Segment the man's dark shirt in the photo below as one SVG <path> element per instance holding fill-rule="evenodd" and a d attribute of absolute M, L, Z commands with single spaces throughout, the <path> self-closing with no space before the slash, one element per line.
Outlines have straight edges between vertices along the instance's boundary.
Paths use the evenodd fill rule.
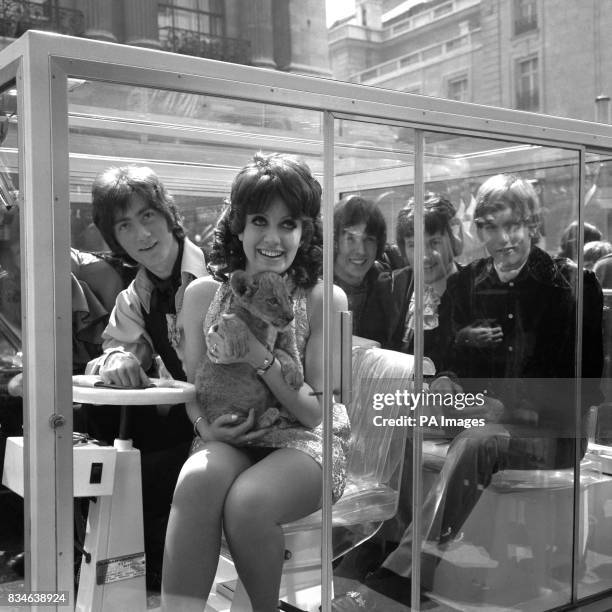
<path fill-rule="evenodd" d="M 381 276 L 381 268 L 376 262 L 366 275 L 360 286 L 354 287 L 335 277 L 334 282 L 346 292 L 349 307 L 353 315 L 353 333 L 358 336 L 370 339 L 378 342 L 384 347 L 386 346 L 388 321 L 392 315 L 393 305 L 389 294 L 384 289 L 379 280 Z"/>
<path fill-rule="evenodd" d="M 160 279 L 148 270 L 146 272 L 154 287 L 151 296 L 149 312 L 142 308 L 142 313 L 145 325 L 145 329 L 151 338 L 155 350 L 160 356 L 170 374 L 177 380 L 186 381 L 186 377 L 180 360 L 168 337 L 168 328 L 166 314 L 176 315 L 175 296 L 181 284 L 181 264 L 184 246 L 184 242 L 179 240 L 179 251 L 170 277 L 166 279 Z"/>
<path fill-rule="evenodd" d="M 519 407 L 538 413 L 538 426 L 574 431 L 575 416 L 572 409 L 575 390 L 576 358 L 577 267 L 568 259 L 554 260 L 538 247 L 532 247 L 528 260 L 516 278 L 506 283 L 501 282 L 490 258 L 475 261 L 450 278 L 443 300 L 447 300 L 452 324 L 448 366 L 463 381 L 479 379 L 479 388 L 502 400 L 510 414 Z M 584 271 L 584 301 L 582 377 L 589 380 L 583 386 L 582 411 L 601 400 L 597 380 L 601 375 L 603 365 L 602 320 L 603 299 L 601 290 L 592 272 Z M 457 331 L 484 319 L 503 330 L 503 341 L 492 346 L 481 348 L 455 342 Z M 554 379 L 543 383 L 541 379 Z"/>

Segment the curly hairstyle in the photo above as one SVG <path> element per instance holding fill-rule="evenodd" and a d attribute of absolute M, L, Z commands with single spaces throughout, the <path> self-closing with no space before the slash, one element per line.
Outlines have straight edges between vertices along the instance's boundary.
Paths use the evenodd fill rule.
<path fill-rule="evenodd" d="M 288 155 L 278 153 L 265 155 L 260 152 L 254 155 L 253 160 L 240 171 L 233 181 L 229 198 L 215 228 L 213 242 L 207 269 L 216 280 L 227 281 L 227 274 L 246 267 L 246 258 L 242 243 L 238 237 L 245 229 L 247 215 L 265 211 L 275 198 L 280 198 L 287 207 L 291 216 L 302 221 L 302 234 L 299 248 L 288 272 L 295 285 L 306 289 L 314 286 L 322 273 L 322 227 L 320 215 L 322 188 L 304 162 Z"/>
<path fill-rule="evenodd" d="M 380 260 L 383 256 L 386 243 L 386 223 L 383 215 L 378 206 L 373 202 L 358 196 L 352 196 L 344 200 L 340 200 L 335 206 L 334 211 L 334 230 L 335 246 L 345 228 L 354 226 L 365 223 L 365 233 L 376 238 L 377 248 L 376 259 Z"/>
<path fill-rule="evenodd" d="M 93 182 L 92 190 L 93 221 L 111 250 L 112 254 L 131 264 L 137 264 L 124 250 L 117 241 L 115 233 L 115 221 L 120 213 L 124 212 L 130 207 L 132 196 L 137 193 L 155 210 L 161 213 L 167 221 L 168 228 L 178 240 L 184 240 L 185 232 L 182 222 L 182 217 L 172 198 L 155 172 L 148 167 L 131 165 L 120 167 L 110 167 L 100 173 Z"/>

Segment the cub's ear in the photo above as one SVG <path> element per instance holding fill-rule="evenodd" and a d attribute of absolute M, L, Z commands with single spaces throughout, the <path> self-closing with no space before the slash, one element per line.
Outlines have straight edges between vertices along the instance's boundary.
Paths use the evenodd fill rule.
<path fill-rule="evenodd" d="M 232 290 L 236 296 L 247 297 L 251 295 L 254 289 L 253 279 L 243 270 L 238 270 L 232 273 L 230 283 Z"/>

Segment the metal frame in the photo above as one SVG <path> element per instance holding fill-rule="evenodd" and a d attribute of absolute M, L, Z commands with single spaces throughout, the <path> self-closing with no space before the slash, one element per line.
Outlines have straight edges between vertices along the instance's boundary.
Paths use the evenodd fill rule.
<path fill-rule="evenodd" d="M 72 531 L 72 428 L 69 353 L 70 316 L 69 257 L 69 222 L 67 76 L 205 94 L 321 111 L 324 116 L 325 241 L 332 245 L 331 211 L 333 203 L 333 122 L 336 117 L 376 121 L 416 128 L 421 144 L 415 151 L 415 177 L 422 176 L 423 132 L 441 131 L 472 136 L 543 144 L 578 151 L 584 161 L 584 149 L 612 152 L 612 126 L 457 102 L 226 63 L 134 47 L 30 31 L 0 53 L 0 84 L 17 77 L 20 126 L 20 178 L 25 204 L 22 211 L 22 255 L 26 368 L 25 389 L 26 487 L 29 589 L 68 590 L 73 596 Z M 329 609 L 331 565 L 326 561 L 331 529 L 329 468 L 325 475 L 323 609 Z M 331 349 L 332 282 L 327 280 L 324 292 L 324 348 Z M 422 214 L 417 215 L 415 256 L 419 262 L 423 257 Z M 324 396 L 331 402 L 332 381 L 328 361 L 324 384 Z M 328 279 L 333 277 L 333 257 L 327 250 L 323 264 Z M 422 289 L 417 282 L 417 313 L 422 311 Z M 416 360 L 416 382 L 422 381 L 422 365 Z M 422 354 L 422 333 L 417 334 L 417 354 Z M 415 502 L 422 496 L 419 481 L 415 485 Z M 583 208 L 582 175 L 579 208 Z M 421 187 L 415 194 L 422 202 Z M 418 594 L 413 602 L 418 609 Z"/>

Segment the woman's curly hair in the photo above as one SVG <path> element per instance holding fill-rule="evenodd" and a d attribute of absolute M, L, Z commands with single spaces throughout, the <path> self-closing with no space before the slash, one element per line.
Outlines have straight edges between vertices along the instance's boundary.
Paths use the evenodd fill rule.
<path fill-rule="evenodd" d="M 285 203 L 292 217 L 302 221 L 302 234 L 299 248 L 288 272 L 296 286 L 307 289 L 313 287 L 322 274 L 322 227 L 320 215 L 322 190 L 320 185 L 304 162 L 288 155 L 256 153 L 251 162 L 240 171 L 233 181 L 230 196 L 216 226 L 207 269 L 216 280 L 226 281 L 229 273 L 246 267 L 246 258 L 242 243 L 238 237 L 245 229 L 247 215 L 265 211 L 275 198 L 279 198 Z"/>

